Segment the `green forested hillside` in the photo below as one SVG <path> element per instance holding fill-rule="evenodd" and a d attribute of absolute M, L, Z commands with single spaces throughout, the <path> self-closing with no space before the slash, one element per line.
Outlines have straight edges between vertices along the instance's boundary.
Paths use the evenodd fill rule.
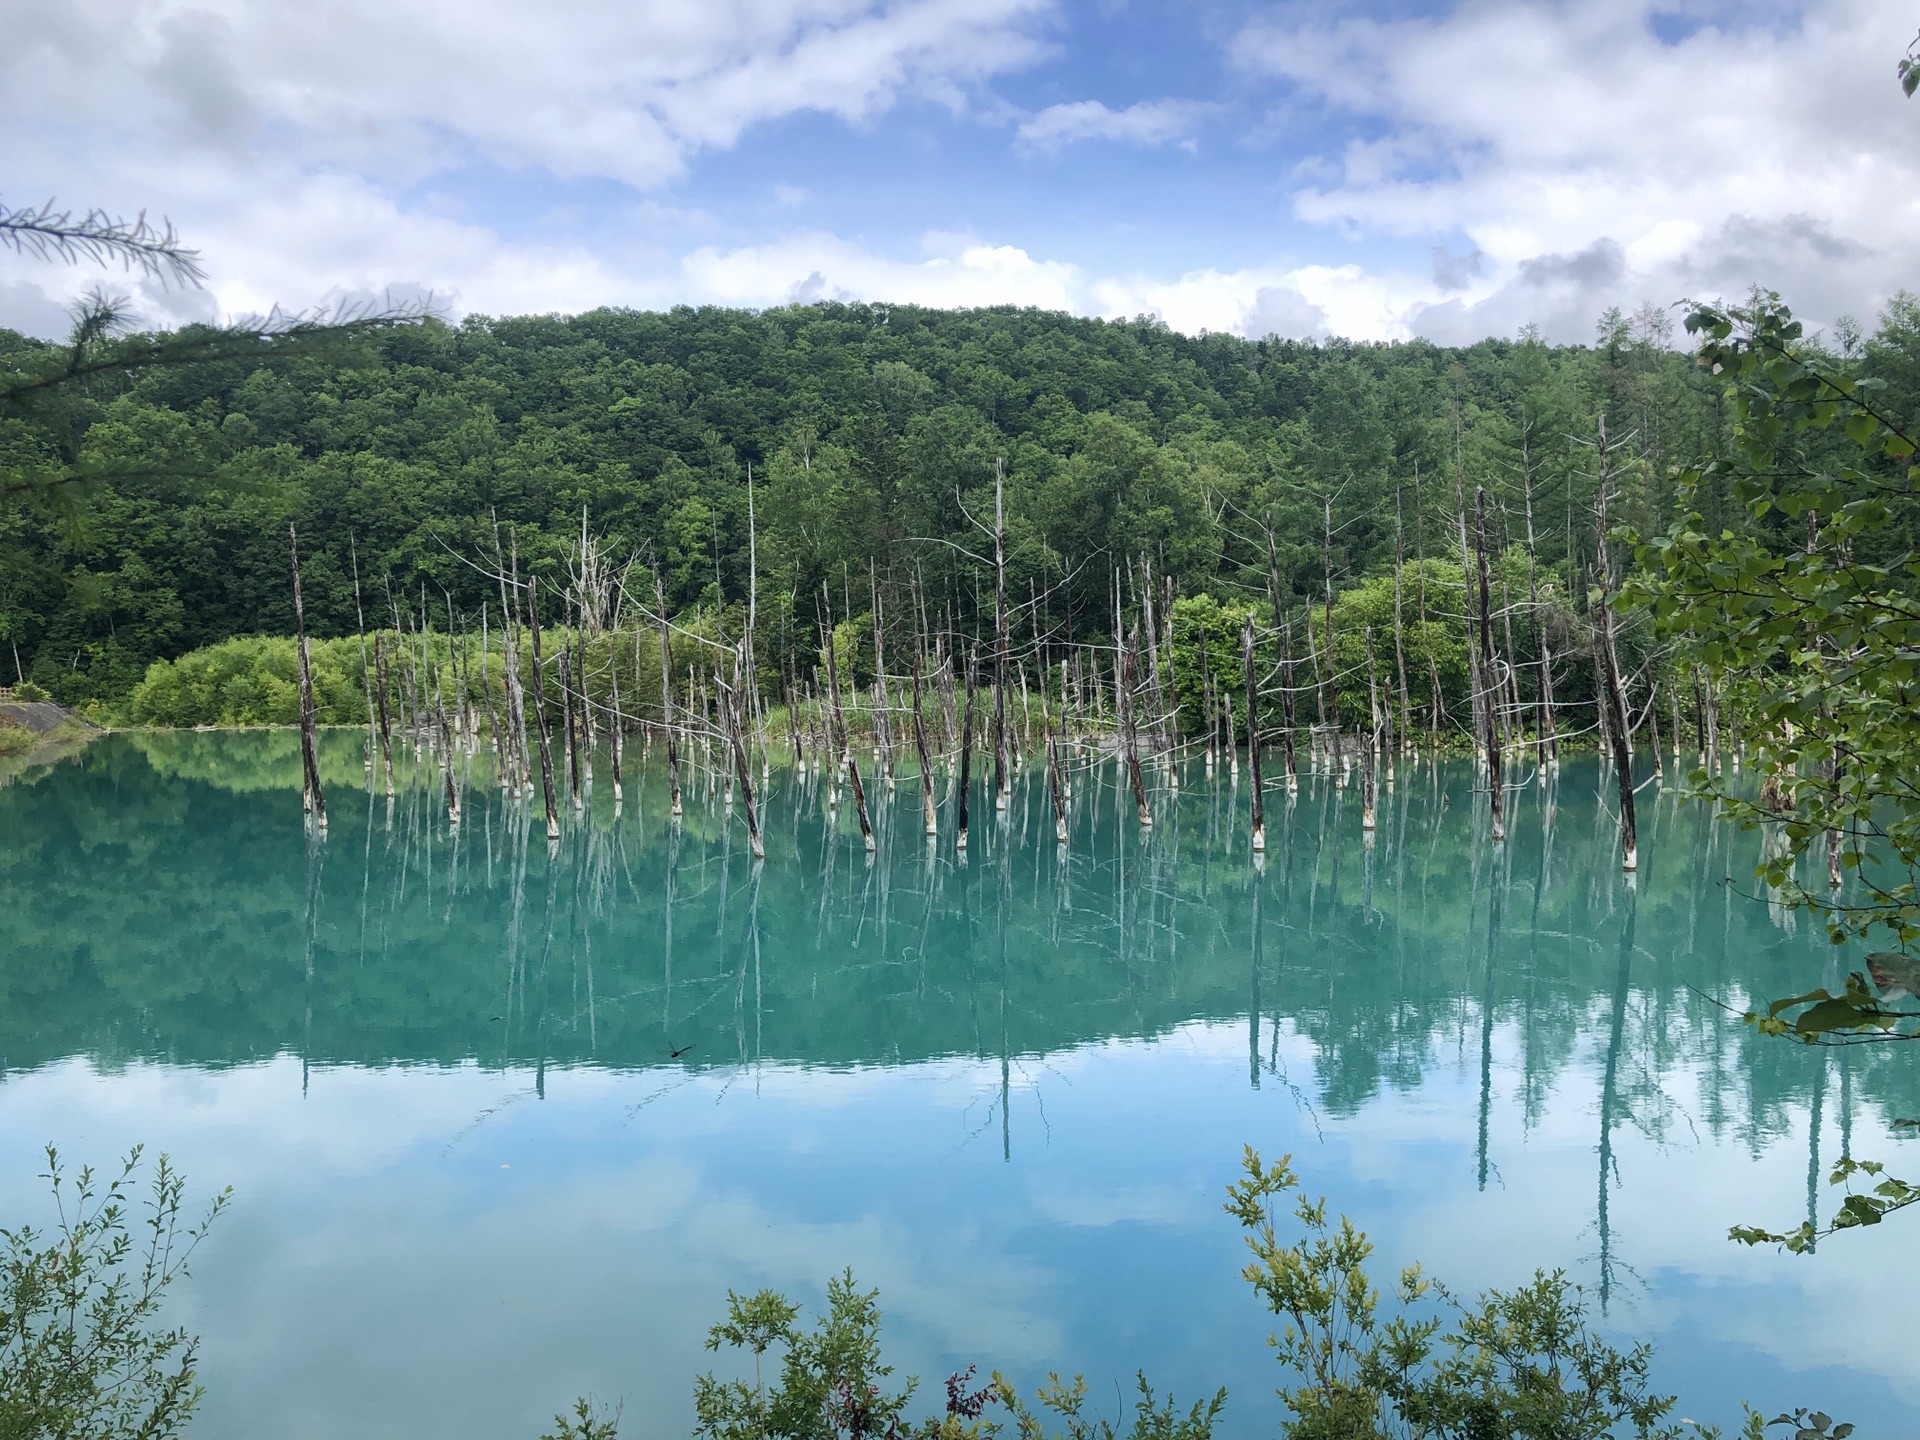
<path fill-rule="evenodd" d="M 0 507 L 0 627 L 23 672 L 68 702 L 121 700 L 152 662 L 233 636 L 292 631 L 285 528 L 295 520 L 304 539 L 308 623 L 321 636 L 355 629 L 350 542 L 374 609 L 387 613 L 386 590 L 472 611 L 497 592 L 468 561 L 492 547 L 491 518 L 514 528 L 522 556 L 550 568 L 584 519 L 614 554 L 660 565 L 672 610 L 738 605 L 748 589 L 749 469 L 758 535 L 762 644 L 775 655 L 813 627 L 821 582 L 864 612 L 871 562 L 884 595 L 917 578 L 929 609 L 967 614 L 979 593 L 981 536 L 967 516 L 990 516 L 996 461 L 1004 466 L 1012 591 L 1050 590 L 1048 624 L 1085 635 L 1104 630 L 1114 569 L 1147 555 L 1187 593 L 1266 597 L 1265 518 L 1273 520 L 1283 589 L 1300 599 L 1324 593 L 1326 517 L 1336 589 L 1391 566 L 1395 552 L 1457 555 L 1457 495 L 1484 484 L 1495 499 L 1496 547 L 1524 544 L 1530 488 L 1537 556 L 1578 604 L 1594 548 L 1590 440 L 1601 414 L 1632 456 L 1620 521 L 1650 528 L 1667 520 L 1670 465 L 1716 451 L 1724 439 L 1719 385 L 1667 346 L 1659 324 L 1604 316 L 1590 348 L 1492 340 L 1470 348 L 1186 338 L 1150 321 L 1110 323 L 1013 308 L 958 312 L 832 303 L 758 313 L 712 309 L 467 321 L 396 329 L 350 353 L 207 366 L 92 382 L 53 429 L 0 419 L 0 464 L 80 467 L 109 475 L 66 512 Z M 1860 366 L 1887 379 L 1896 413 L 1920 410 L 1920 306 L 1899 301 L 1861 351 Z M 25 364 L 38 343 L 0 331 L 0 366 Z"/>

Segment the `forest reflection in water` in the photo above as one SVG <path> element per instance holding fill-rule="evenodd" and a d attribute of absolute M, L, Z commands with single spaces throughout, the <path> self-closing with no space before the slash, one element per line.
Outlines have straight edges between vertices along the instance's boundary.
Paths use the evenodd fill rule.
<path fill-rule="evenodd" d="M 592 1191 L 598 1126 L 659 1126 L 653 1175 L 668 1154 L 790 1221 L 805 1212 L 818 1274 L 853 1262 L 866 1278 L 964 1234 L 1024 1292 L 1042 1274 L 1083 1301 L 999 1300 L 1028 1328 L 969 1333 L 925 1273 L 907 1306 L 908 1354 L 1087 1369 L 1235 1389 L 1229 1429 L 1271 1416 L 1271 1372 L 1250 1310 L 1232 1347 L 1213 1334 L 1237 1265 L 1216 1198 L 1243 1141 L 1300 1153 L 1313 1182 L 1354 1204 L 1393 1262 L 1417 1257 L 1466 1288 L 1564 1264 L 1634 1331 L 1662 1327 L 1692 1392 L 1811 1404 L 1830 1380 L 1892 1416 L 1907 1402 L 1902 1362 L 1875 1354 L 1871 1294 L 1820 1345 L 1754 1320 L 1754 1286 L 1815 1287 L 1817 1276 L 1722 1241 L 1728 1223 L 1828 1213 L 1824 1168 L 1838 1151 L 1886 1152 L 1891 1118 L 1920 1112 L 1911 1063 L 1884 1050 L 1813 1052 L 1755 1037 L 1736 1017 L 1748 1001 L 1834 980 L 1848 963 L 1814 928 L 1754 891 L 1759 841 L 1668 792 L 1643 791 L 1641 876 L 1622 878 L 1600 770 L 1584 759 L 1513 794 L 1507 844 L 1491 846 L 1466 764 L 1402 760 L 1373 837 L 1361 834 L 1358 788 L 1311 776 L 1296 799 L 1271 788 L 1265 864 L 1248 855 L 1246 779 L 1196 766 L 1157 778 L 1156 826 L 1143 831 L 1112 764 L 1081 769 L 1064 850 L 1038 773 L 1021 776 L 1006 815 L 977 799 L 969 851 L 921 834 L 917 780 L 876 794 L 877 855 L 819 780 L 775 769 L 762 797 L 767 860 L 756 865 L 720 791 L 696 783 L 674 825 L 657 767 L 632 776 L 617 811 L 604 783 L 551 847 L 526 812 L 472 775 L 462 824 L 450 828 L 430 769 L 392 801 L 362 793 L 359 737 L 326 736 L 332 833 L 322 842 L 302 830 L 292 735 L 119 735 L 0 794 L 0 1147 L 26 1155 L 58 1117 L 101 1135 L 144 1115 L 155 1144 L 200 1155 L 204 1180 L 246 1184 L 246 1149 L 307 1101 L 360 1097 L 338 1123 L 384 1154 L 383 1167 L 459 1210 L 472 1195 L 446 1168 L 472 1133 L 521 1134 L 567 1153 L 561 1210 Z M 1160 1279 L 1177 1340 L 1111 1318 L 1119 1277 L 1156 1262 L 1112 1251 L 1142 1226 L 1168 1254 L 1205 1255 L 1219 1274 Z M 678 1429 L 713 1297 L 689 1281 L 684 1316 L 657 1320 L 660 1376 L 629 1408 Z M 332 1216 L 363 1201 L 364 1167 L 308 1133 L 301 1204 Z M 215 1251 L 219 1293 L 284 1268 L 301 1227 L 264 1201 L 278 1232 Z M 523 1364 L 466 1433 L 516 1434 L 502 1416 L 544 1417 L 565 1396 Z M 690 1229 L 713 1195 L 660 1223 L 658 1243 L 733 1252 L 739 1289 L 778 1262 Z M 506 1083 L 529 1102 L 565 1101 L 552 1129 L 455 1100 Z M 1802 1388 L 1764 1394 L 1746 1381 L 1758 1357 L 1805 1366 Z M 983 1150 L 1031 1187 L 1053 1176 L 1077 1199 L 1043 1198 L 977 1170 Z M 1828 1264 L 1911 1284 L 1914 1268 L 1871 1263 L 1870 1240 Z M 403 1263 L 417 1287 L 460 1253 L 451 1239 Z M 219 1123 L 159 1099 L 191 1077 Z M 210 1422 L 220 1434 L 218 1325 L 209 1326 Z M 373 1140 L 398 1113 L 422 1126 L 394 1153 Z M 586 1375 L 612 1394 L 632 1385 L 632 1359 Z M 467 1289 L 446 1280 L 422 1317 L 461 1307 Z M 605 1221 L 574 1219 L 581 1246 L 608 1242 Z M 974 1177 L 933 1204 L 926 1176 Z M 1221 1082 L 1236 1034 L 1238 1087 Z"/>

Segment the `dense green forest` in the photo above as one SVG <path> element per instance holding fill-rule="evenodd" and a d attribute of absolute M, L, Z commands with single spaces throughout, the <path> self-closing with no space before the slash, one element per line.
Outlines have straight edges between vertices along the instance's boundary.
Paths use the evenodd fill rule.
<path fill-rule="evenodd" d="M 1484 485 L 1493 499 L 1494 550 L 1532 546 L 1548 591 L 1583 609 L 1595 548 L 1592 439 L 1603 416 L 1625 459 L 1613 520 L 1650 531 L 1667 524 L 1674 466 L 1720 452 L 1728 425 L 1720 384 L 1673 347 L 1663 313 L 1602 316 L 1592 347 L 1491 340 L 1472 347 L 1188 338 L 1151 321 L 1112 323 L 1009 307 L 971 312 L 827 303 L 758 313 L 711 308 L 399 326 L 343 352 L 280 356 L 264 341 L 256 359 L 92 379 L 61 400 L 58 425 L 0 420 L 0 462 L 83 476 L 81 505 L 0 507 L 0 664 L 70 703 L 122 704 L 152 662 L 244 634 L 292 633 L 285 528 L 296 521 L 304 541 L 308 626 L 320 637 L 354 633 L 356 560 L 372 622 L 391 614 L 389 595 L 470 615 L 498 592 L 475 561 L 492 553 L 496 518 L 530 567 L 556 574 L 584 519 L 610 554 L 658 567 L 672 612 L 707 611 L 738 634 L 755 554 L 764 676 L 778 676 L 782 656 L 813 647 L 821 583 L 857 618 L 873 588 L 966 630 L 984 592 L 996 463 L 1005 473 L 1009 593 L 1040 598 L 1048 635 L 1109 632 L 1115 572 L 1147 561 L 1185 594 L 1266 602 L 1271 522 L 1282 590 L 1301 604 L 1392 571 L 1396 554 L 1434 559 L 1425 604 L 1435 616 L 1465 615 L 1458 585 L 1460 500 Z M 1847 331 L 1841 359 L 1886 382 L 1893 413 L 1920 413 L 1920 304 L 1902 297 L 1863 342 Z M 17 370 L 40 359 L 42 344 L 0 331 L 0 363 Z M 1572 665 L 1570 700 L 1591 681 Z"/>

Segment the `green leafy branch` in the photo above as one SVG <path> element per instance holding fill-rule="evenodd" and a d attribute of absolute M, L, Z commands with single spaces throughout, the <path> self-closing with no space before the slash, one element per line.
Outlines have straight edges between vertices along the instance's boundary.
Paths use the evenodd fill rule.
<path fill-rule="evenodd" d="M 1886 995 L 1908 993 L 1885 983 L 1878 994 L 1869 983 L 1867 974 L 1850 972 L 1839 995 L 1822 988 L 1771 1002 L 1764 1012 L 1750 1009 L 1741 1018 L 1764 1035 L 1789 1037 L 1806 1044 L 1834 1045 L 1869 1042 L 1885 1038 L 1909 1038 L 1909 1033 L 1896 1030 L 1902 1021 L 1920 1020 L 1920 1010 L 1889 1009 Z M 1913 958 L 1896 952 L 1877 952 L 1868 959 L 1884 978 L 1883 966 L 1892 961 L 1912 968 Z"/>
<path fill-rule="evenodd" d="M 165 1440 L 182 1432 L 202 1396 L 196 1377 L 198 1340 L 182 1328 L 162 1325 L 159 1318 L 165 1292 L 186 1273 L 192 1254 L 231 1197 L 226 1190 L 216 1197 L 198 1226 L 184 1223 L 185 1182 L 165 1156 L 158 1157 L 144 1206 L 134 1198 L 134 1179 L 142 1165 L 142 1148 L 132 1149 L 117 1176 L 103 1183 L 90 1166 L 69 1178 L 54 1147 L 48 1146 L 46 1178 L 51 1187 L 58 1223 L 47 1233 L 30 1226 L 0 1230 L 0 1435 L 118 1440 Z"/>
<path fill-rule="evenodd" d="M 1733 453 L 1677 474 L 1681 511 L 1665 534 L 1636 541 L 1642 571 L 1621 590 L 1620 605 L 1649 610 L 1658 628 L 1717 680 L 1741 715 L 1756 767 L 1768 780 L 1760 798 L 1736 794 L 1724 778 L 1697 770 L 1692 788 L 1743 825 L 1768 827 L 1770 843 L 1756 872 L 1784 902 L 1818 913 L 1836 941 L 1882 930 L 1905 950 L 1920 934 L 1920 602 L 1920 552 L 1868 557 L 1895 532 L 1888 496 L 1912 494 L 1920 478 L 1915 439 L 1875 404 L 1880 381 L 1859 377 L 1812 345 L 1777 295 L 1762 294 L 1745 307 L 1695 305 L 1687 318 L 1701 368 L 1720 378 L 1732 417 Z M 1822 1036 L 1852 1021 L 1855 1032 L 1899 1039 L 1869 1000 L 1826 1007 L 1812 1017 Z M 1747 513 L 1741 528 L 1712 527 L 1703 519 L 1709 495 L 1729 490 Z M 1817 892 L 1794 878 L 1801 860 L 1824 843 L 1829 884 Z M 1809 994 L 1784 1005 L 1813 1008 L 1841 997 Z"/>
<path fill-rule="evenodd" d="M 1881 1162 L 1841 1158 L 1829 1174 L 1829 1184 L 1846 1186 L 1847 1192 L 1830 1223 L 1822 1228 L 1807 1220 L 1791 1231 L 1775 1232 L 1758 1227 L 1737 1226 L 1730 1229 L 1729 1238 L 1749 1245 L 1776 1244 L 1795 1254 L 1812 1252 L 1819 1240 L 1845 1230 L 1880 1224 L 1888 1215 L 1920 1202 L 1920 1186 L 1887 1175 Z M 1855 1175 L 1876 1181 L 1870 1190 L 1860 1191 L 1852 1188 Z M 1835 1440 L 1840 1440 L 1841 1432 L 1835 1432 Z"/>

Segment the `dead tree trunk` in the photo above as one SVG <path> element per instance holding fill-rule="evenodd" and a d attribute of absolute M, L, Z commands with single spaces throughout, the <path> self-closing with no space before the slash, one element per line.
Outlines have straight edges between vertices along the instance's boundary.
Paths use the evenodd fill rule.
<path fill-rule="evenodd" d="M 1485 530 L 1485 490 L 1481 487 L 1477 492 L 1475 541 L 1478 564 L 1480 681 L 1483 686 L 1487 679 L 1497 674 L 1497 661 L 1494 654 Z M 1481 697 L 1480 707 L 1484 716 L 1487 778 L 1489 790 L 1492 839 L 1497 843 L 1505 839 L 1504 802 L 1504 780 L 1495 692 L 1488 690 Z"/>
<path fill-rule="evenodd" d="M 1120 666 L 1117 687 L 1117 699 L 1120 740 L 1139 821 L 1143 828 L 1154 824 L 1144 788 L 1139 761 L 1133 699 L 1134 663 L 1132 646 L 1123 636 L 1121 643 Z"/>
<path fill-rule="evenodd" d="M 1547 764 L 1558 766 L 1557 726 L 1555 713 L 1551 654 L 1543 610 L 1539 598 L 1530 465 L 1523 450 L 1523 471 L 1529 574 L 1529 602 L 1533 617 L 1538 672 L 1537 693 L 1540 756 Z"/>
<path fill-rule="evenodd" d="M 1171 748 L 1171 718 L 1159 655 L 1159 632 L 1154 602 L 1154 582 L 1150 561 L 1142 556 L 1142 619 L 1147 645 L 1149 681 L 1154 697 L 1155 721 L 1153 728 L 1155 737 L 1155 749 L 1165 760 Z"/>
<path fill-rule="evenodd" d="M 829 743 L 838 745 L 848 778 L 866 851 L 873 852 L 876 846 L 855 753 L 841 705 L 835 642 L 829 591 L 823 583 L 823 599 L 826 605 L 825 618 L 828 686 L 833 698 L 830 713 L 830 724 L 839 734 L 829 736 Z"/>
<path fill-rule="evenodd" d="M 328 825 L 317 759 L 316 736 L 317 714 L 311 679 L 309 647 L 305 625 L 296 530 L 290 523 L 289 530 L 294 605 L 296 624 L 304 809 L 313 815 L 316 827 L 323 832 Z"/>
<path fill-rule="evenodd" d="M 884 774 L 890 782 L 894 773 L 894 759 L 890 717 L 890 700 L 886 682 L 883 610 L 877 587 L 877 571 L 870 562 L 871 611 L 873 626 L 875 676 L 874 685 L 874 720 Z"/>
<path fill-rule="evenodd" d="M 1041 689 L 1043 708 L 1043 721 L 1047 729 L 1046 742 L 1050 791 L 1055 813 L 1057 844 L 1064 846 L 1068 842 L 1069 831 L 1061 769 L 1066 741 L 1067 725 L 1067 664 L 1063 659 L 1060 663 L 1061 683 L 1061 711 L 1057 743 L 1050 716 L 1047 712 L 1047 676 L 1043 670 Z"/>
<path fill-rule="evenodd" d="M 1363 738 L 1361 763 L 1362 811 L 1362 827 L 1364 831 L 1373 831 L 1376 827 L 1375 767 L 1381 726 L 1381 712 L 1375 664 L 1372 629 L 1369 624 L 1365 629 L 1364 637 L 1368 676 L 1369 706 L 1369 723 Z"/>
<path fill-rule="evenodd" d="M 974 705 L 976 685 L 977 649 L 969 654 L 964 711 L 961 727 L 959 767 L 957 794 L 957 848 L 963 851 L 967 848 L 969 825 L 969 798 Z"/>
<path fill-rule="evenodd" d="M 1325 659 L 1323 708 L 1324 716 L 1332 719 L 1329 755 L 1337 761 L 1340 735 L 1333 629 L 1334 596 L 1331 561 L 1331 494 L 1324 495 L 1323 572 L 1325 595 L 1325 621 L 1323 650 Z"/>
<path fill-rule="evenodd" d="M 624 719 L 621 706 L 617 672 L 619 667 L 618 648 L 619 617 L 616 611 L 608 637 L 609 700 L 611 708 L 609 739 L 614 801 L 617 807 L 623 800 L 623 743 Z"/>
<path fill-rule="evenodd" d="M 993 745 L 994 751 L 994 802 L 997 812 L 1008 809 L 1010 794 L 1008 773 L 1006 700 L 1008 655 L 1008 628 L 1005 592 L 1004 510 L 1003 503 L 1004 478 L 1001 462 L 996 458 L 994 551 L 995 571 L 995 600 Z"/>
<path fill-rule="evenodd" d="M 435 709 L 441 745 L 443 782 L 450 826 L 458 826 L 461 816 L 461 807 L 454 762 L 454 741 L 443 694 L 442 674 L 445 668 L 436 666 L 434 682 Z"/>
<path fill-rule="evenodd" d="M 922 709 L 921 674 L 921 656 L 917 645 L 912 660 L 911 685 L 913 734 L 920 770 L 925 834 L 929 837 L 937 835 L 937 814 L 933 787 L 932 764 Z"/>
<path fill-rule="evenodd" d="M 1314 733 L 1310 747 L 1310 762 L 1316 752 L 1325 755 L 1325 736 L 1327 725 L 1326 689 L 1322 680 L 1323 671 L 1322 658 L 1317 640 L 1310 596 L 1303 604 L 1305 626 L 1308 642 L 1310 664 L 1315 678 L 1315 695 L 1318 708 L 1319 724 Z"/>
<path fill-rule="evenodd" d="M 1295 677 L 1291 644 L 1291 619 L 1282 613 L 1278 618 L 1280 647 L 1283 727 L 1282 732 L 1283 762 L 1287 792 L 1290 796 L 1298 793 L 1297 747 L 1296 742 L 1297 721 Z"/>
<path fill-rule="evenodd" d="M 1207 771 L 1211 773 L 1215 764 L 1218 730 L 1211 672 L 1208 655 L 1208 638 L 1204 624 L 1199 627 L 1197 645 L 1199 681 L 1201 696 L 1201 729 L 1205 738 L 1204 763 Z"/>
<path fill-rule="evenodd" d="M 367 710 L 368 734 L 366 772 L 371 790 L 378 753 L 378 738 L 369 659 L 366 642 L 364 613 L 357 561 L 357 546 L 350 535 L 350 549 L 356 606 L 356 630 Z"/>
<path fill-rule="evenodd" d="M 1246 729 L 1250 776 L 1251 849 L 1257 853 L 1265 850 L 1264 803 L 1260 759 L 1258 709 L 1258 686 L 1253 619 L 1250 612 L 1243 620 L 1242 642 L 1246 692 L 1247 716 Z"/>
<path fill-rule="evenodd" d="M 1676 770 L 1680 768 L 1682 738 L 1681 711 L 1676 676 L 1670 673 L 1667 679 L 1667 688 L 1670 705 L 1670 713 L 1672 757 Z"/>
<path fill-rule="evenodd" d="M 1463 577 L 1462 608 L 1469 631 L 1468 660 L 1473 733 L 1476 747 L 1484 757 L 1486 747 L 1487 716 L 1489 711 L 1486 673 L 1475 611 L 1475 552 L 1470 538 L 1464 494 L 1456 489 L 1458 531 Z"/>
<path fill-rule="evenodd" d="M 675 736 L 675 718 L 673 698 L 673 664 L 663 584 L 657 570 L 654 575 L 661 661 L 661 695 L 664 737 L 666 749 L 670 796 L 670 815 L 678 819 L 683 813 L 679 756 Z"/>
<path fill-rule="evenodd" d="M 1295 737 L 1296 723 L 1296 705 L 1290 623 L 1282 602 L 1273 529 L 1269 512 L 1264 522 L 1267 548 L 1269 599 L 1280 651 L 1283 723 L 1281 735 L 1287 790 L 1290 795 L 1297 793 L 1298 785 Z"/>
<path fill-rule="evenodd" d="M 1634 789 L 1625 707 L 1622 694 L 1611 603 L 1614 586 L 1608 537 L 1608 503 L 1611 484 L 1610 453 L 1604 415 L 1597 426 L 1598 483 L 1596 497 L 1597 548 L 1601 585 L 1601 600 L 1599 608 L 1599 649 L 1604 681 L 1604 697 L 1618 787 L 1623 871 L 1637 871 L 1637 832 Z"/>
<path fill-rule="evenodd" d="M 1427 642 L 1429 618 L 1427 595 L 1427 575 L 1424 550 L 1424 512 L 1420 498 L 1419 473 L 1416 464 L 1414 476 L 1416 522 L 1416 563 L 1419 574 L 1419 619 L 1422 629 L 1423 646 L 1427 654 L 1430 685 L 1430 743 L 1437 749 L 1445 715 L 1442 690 L 1434 647 Z"/>
<path fill-rule="evenodd" d="M 743 724 L 740 699 L 746 644 L 744 640 L 735 654 L 733 682 L 731 686 L 721 685 L 723 708 L 726 716 L 729 742 L 741 795 L 752 854 L 756 861 L 764 859 L 764 849 L 742 732 Z M 720 677 L 716 671 L 716 683 L 720 685 Z"/>
<path fill-rule="evenodd" d="M 768 771 L 766 724 L 757 667 L 757 527 L 755 513 L 752 465 L 750 461 L 747 468 L 747 489 L 749 541 L 749 591 L 745 638 L 744 682 L 747 712 L 743 720 L 752 723 L 759 736 L 763 777 Z M 616 797 L 618 788 L 616 775 Z"/>
<path fill-rule="evenodd" d="M 1517 753 L 1521 742 L 1515 736 L 1524 734 L 1522 717 L 1524 712 L 1518 677 L 1519 671 L 1512 619 L 1512 601 L 1505 568 L 1502 562 L 1500 584 L 1503 635 L 1505 644 L 1503 680 L 1501 689 L 1504 723 L 1503 732 L 1510 752 Z M 1506 514 L 1502 506 L 1501 520 L 1502 556 L 1502 561 L 1509 544 Z"/>
<path fill-rule="evenodd" d="M 374 636 L 375 700 L 377 704 L 380 754 L 384 765 L 386 794 L 391 798 L 395 793 L 395 786 L 391 739 L 391 720 L 388 694 L 390 681 L 380 631 Z"/>
<path fill-rule="evenodd" d="M 573 664 L 571 649 L 564 630 L 556 662 L 559 684 L 561 688 L 564 746 L 568 762 L 571 801 L 576 812 L 583 808 L 580 766 L 580 750 L 576 730 Z"/>
<path fill-rule="evenodd" d="M 501 551 L 497 523 L 494 529 L 496 573 L 503 613 L 503 685 L 510 770 L 512 774 L 512 789 L 516 799 L 529 794 L 531 785 L 531 759 L 526 730 L 524 696 L 519 667 L 519 586 L 517 576 L 517 540 L 514 546 L 512 600 L 510 604 L 508 587 L 509 567 L 507 556 Z"/>
<path fill-rule="evenodd" d="M 538 611 L 538 578 L 530 574 L 527 584 L 527 594 L 531 655 L 533 663 L 536 724 L 540 750 L 541 774 L 548 841 L 557 841 L 560 834 L 557 799 L 553 773 L 553 761 L 547 711 L 546 690 Z"/>
<path fill-rule="evenodd" d="M 507 787 L 509 766 L 501 721 L 496 709 L 490 687 L 490 642 L 489 603 L 482 599 L 482 642 L 480 652 L 480 692 L 487 714 L 490 742 L 494 752 L 497 776 L 502 790 Z"/>
<path fill-rule="evenodd" d="M 1400 708 L 1397 742 L 1398 748 L 1405 752 L 1410 746 L 1411 729 L 1410 712 L 1410 694 L 1403 637 L 1403 597 L 1404 541 L 1400 489 L 1396 486 L 1396 509 L 1394 599 L 1394 641 Z"/>

